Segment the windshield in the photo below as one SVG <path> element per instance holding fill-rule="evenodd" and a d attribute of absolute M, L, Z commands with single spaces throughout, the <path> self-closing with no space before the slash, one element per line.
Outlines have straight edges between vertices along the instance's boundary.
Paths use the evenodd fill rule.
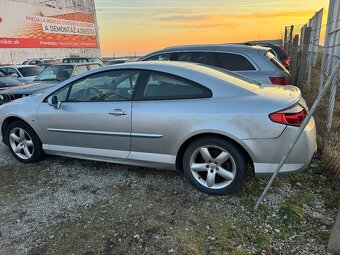
<path fill-rule="evenodd" d="M 19 70 L 19 71 L 22 75 L 24 77 L 36 76 L 39 75 L 42 70 L 42 68 L 38 67 L 22 67 L 17 69 Z"/>
<path fill-rule="evenodd" d="M 59 65 L 55 66 L 49 66 L 34 80 L 39 81 L 54 80 L 61 81 L 68 80 L 66 79 L 70 78 L 73 70 L 73 66 L 69 65 Z"/>

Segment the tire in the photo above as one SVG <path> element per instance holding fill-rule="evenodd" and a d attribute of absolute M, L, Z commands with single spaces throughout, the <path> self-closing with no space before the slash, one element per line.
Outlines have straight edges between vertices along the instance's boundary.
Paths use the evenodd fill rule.
<path fill-rule="evenodd" d="M 184 153 L 183 160 L 183 167 L 186 178 L 199 190 L 207 194 L 219 196 L 229 194 L 233 192 L 240 187 L 246 177 L 247 171 L 247 161 L 243 152 L 234 143 L 215 137 L 207 137 L 192 142 L 187 148 Z"/>
<path fill-rule="evenodd" d="M 15 121 L 9 125 L 6 131 L 6 137 L 8 142 L 8 146 L 11 152 L 15 158 L 21 162 L 26 164 L 38 162 L 42 159 L 44 155 L 41 142 L 39 138 L 33 129 L 26 123 L 22 121 Z"/>

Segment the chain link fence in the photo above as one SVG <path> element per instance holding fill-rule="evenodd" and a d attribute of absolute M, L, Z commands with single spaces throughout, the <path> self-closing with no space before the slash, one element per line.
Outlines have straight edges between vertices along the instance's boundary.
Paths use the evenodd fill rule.
<path fill-rule="evenodd" d="M 340 62 L 340 0 L 330 0 L 329 4 L 327 21 L 322 22 L 323 14 L 323 9 L 317 11 L 307 24 L 298 24 L 290 25 L 285 27 L 285 35 L 284 48 L 292 58 L 291 65 L 292 83 L 301 89 L 304 97 L 310 107 L 321 92 L 324 85 L 329 78 L 336 65 Z M 319 151 L 322 155 L 325 163 L 340 179 L 340 113 L 339 92 L 337 95 L 337 88 L 340 82 L 340 71 L 332 81 L 332 85 L 330 90 L 322 100 L 320 105 L 314 116 L 316 120 L 318 129 L 318 139 Z M 320 35 L 325 33 L 325 39 L 321 42 Z"/>

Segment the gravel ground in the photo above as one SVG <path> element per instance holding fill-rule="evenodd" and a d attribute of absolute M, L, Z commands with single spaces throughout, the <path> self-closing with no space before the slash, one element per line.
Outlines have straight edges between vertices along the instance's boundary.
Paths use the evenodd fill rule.
<path fill-rule="evenodd" d="M 180 173 L 150 169 L 54 157 L 49 157 L 35 165 L 23 165 L 15 160 L 4 145 L 0 146 L 0 254 L 177 254 L 332 254 L 327 251 L 326 246 L 336 214 L 336 207 L 328 206 L 332 201 L 327 194 L 332 194 L 333 187 L 329 184 L 327 178 L 320 174 L 319 162 L 314 162 L 309 170 L 304 173 L 289 177 L 283 177 L 278 180 L 258 212 L 254 213 L 252 209 L 267 180 L 249 178 L 240 190 L 231 196 L 219 197 L 208 196 L 197 191 L 184 179 Z"/>

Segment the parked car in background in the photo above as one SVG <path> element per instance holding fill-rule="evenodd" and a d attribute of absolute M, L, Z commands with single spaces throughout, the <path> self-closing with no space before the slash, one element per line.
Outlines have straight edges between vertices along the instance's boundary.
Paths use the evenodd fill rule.
<path fill-rule="evenodd" d="M 194 186 L 204 192 L 214 195 L 222 195 L 232 192 L 241 185 L 246 176 L 248 164 L 253 166 L 256 175 L 270 175 L 275 170 L 292 139 L 296 134 L 307 114 L 307 107 L 299 89 L 293 86 L 282 87 L 278 86 L 259 87 L 227 71 L 196 64 L 180 62 L 158 62 L 139 62 L 106 67 L 72 78 L 41 94 L 21 99 L 14 104 L 7 104 L 0 107 L 0 123 L 3 141 L 9 148 L 15 158 L 24 163 L 33 163 L 42 159 L 44 153 L 77 158 L 135 165 L 158 168 L 183 170 L 185 175 Z M 307 168 L 316 150 L 315 119 L 311 119 L 282 169 L 281 173 L 293 173 Z"/>
<path fill-rule="evenodd" d="M 39 66 L 43 64 L 56 63 L 60 62 L 60 60 L 52 59 L 31 59 L 24 61 L 22 65 L 39 65 Z"/>
<path fill-rule="evenodd" d="M 18 80 L 17 79 L 6 74 L 2 71 L 0 71 L 0 90 L 3 90 L 12 87 L 22 85 L 22 83 Z"/>
<path fill-rule="evenodd" d="M 268 84 L 287 85 L 289 82 L 290 74 L 277 58 L 272 54 L 270 49 L 258 46 L 250 46 L 235 44 L 220 44 L 216 45 L 200 45 L 182 46 L 170 47 L 150 54 L 140 59 L 140 61 L 180 61 L 193 62 L 221 68 L 231 71 L 264 84 Z"/>
<path fill-rule="evenodd" d="M 106 66 L 120 64 L 124 63 L 128 61 L 128 59 L 111 59 L 113 60 L 109 60 L 104 62 L 104 66 Z"/>
<path fill-rule="evenodd" d="M 62 64 L 62 62 L 54 62 L 50 63 L 46 63 L 37 65 L 42 68 L 44 71 L 47 67 L 52 66 L 59 64 Z"/>
<path fill-rule="evenodd" d="M 42 68 L 38 66 L 20 65 L 14 65 L 10 66 L 4 66 L 0 67 L 0 70 L 9 75 L 15 78 L 16 78 L 23 83 L 26 84 L 33 82 L 34 79 L 40 74 L 43 69 Z"/>
<path fill-rule="evenodd" d="M 79 75 L 88 71 L 96 69 L 102 67 L 102 65 L 95 63 L 75 63 L 73 64 L 56 64 L 48 67 L 35 79 L 33 83 L 16 87 L 10 88 L 6 90 L 0 91 L 0 105 L 17 99 L 37 93 L 42 93 L 46 90 L 74 76 Z"/>
<path fill-rule="evenodd" d="M 102 65 L 104 65 L 103 61 L 99 58 L 92 58 L 78 57 L 75 57 L 71 58 L 64 58 L 62 62 L 65 63 L 85 63 L 89 62 L 94 63 L 98 63 Z"/>
<path fill-rule="evenodd" d="M 281 62 L 287 69 L 289 69 L 291 60 L 291 58 L 288 53 L 284 50 L 282 46 L 269 43 L 257 43 L 255 44 L 263 47 L 267 47 L 272 49 L 274 54 Z"/>

